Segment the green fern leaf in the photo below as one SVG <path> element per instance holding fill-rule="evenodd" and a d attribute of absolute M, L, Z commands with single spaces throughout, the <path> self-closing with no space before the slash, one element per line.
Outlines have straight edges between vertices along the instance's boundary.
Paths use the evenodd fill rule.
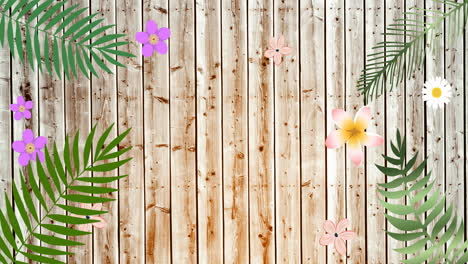
<path fill-rule="evenodd" d="M 77 217 L 82 216 L 102 215 L 108 212 L 104 210 L 94 210 L 70 205 L 66 202 L 87 203 L 92 204 L 110 202 L 116 199 L 101 197 L 101 195 L 118 191 L 118 189 L 99 186 L 99 184 L 114 182 L 128 175 L 109 177 L 87 177 L 83 175 L 88 171 L 103 172 L 110 172 L 129 162 L 131 158 L 114 161 L 110 159 L 98 159 L 90 155 L 91 149 L 94 144 L 94 134 L 96 130 L 95 125 L 86 139 L 84 156 L 81 156 L 79 132 L 75 134 L 71 146 L 67 134 L 61 157 L 55 143 L 52 152 L 46 147 L 44 152 L 45 160 L 42 164 L 37 157 L 35 164 L 30 163 L 27 167 L 25 176 L 20 169 L 19 186 L 15 181 L 12 188 L 14 200 L 5 194 L 6 207 L 4 211 L 0 211 L 0 263 L 25 263 L 18 260 L 18 258 L 24 258 L 41 263 L 63 263 L 53 258 L 54 256 L 71 255 L 68 249 L 52 248 L 56 246 L 67 247 L 83 245 L 84 244 L 68 239 L 75 236 L 84 236 L 92 233 L 77 230 L 67 225 L 74 225 L 89 224 L 99 222 L 88 217 Z M 111 150 L 129 134 L 127 132 L 107 142 L 111 127 L 107 131 L 106 135 L 99 137 L 101 147 L 105 150 Z M 43 243 L 40 245 L 27 244 L 32 236 Z M 47 235 L 37 233 L 40 228 L 47 229 L 53 233 Z M 53 213 L 55 208 L 60 208 L 64 210 L 63 214 Z M 91 186 L 80 185 L 79 182 L 95 183 Z M 39 219 L 40 206 L 45 213 Z M 56 224 L 47 224 L 48 220 L 53 220 Z M 101 156 L 108 156 L 112 154 L 101 153 Z M 121 158 L 120 154 L 113 158 Z M 64 235 L 63 239 L 57 235 Z M 15 213 L 14 208 L 20 213 Z"/>
<path fill-rule="evenodd" d="M 435 186 L 435 181 L 430 181 L 431 173 L 424 175 L 424 171 L 426 167 L 426 159 L 416 166 L 417 153 L 409 161 L 405 161 L 406 147 L 406 141 L 397 131 L 397 140 L 396 145 L 392 142 L 394 157 L 387 157 L 392 161 L 404 161 L 400 164 L 393 162 L 389 162 L 390 166 L 399 166 L 393 167 L 376 165 L 382 173 L 401 171 L 400 174 L 393 173 L 396 178 L 388 183 L 379 184 L 378 192 L 384 197 L 379 201 L 385 209 L 394 215 L 384 214 L 389 223 L 402 232 L 386 232 L 391 237 L 399 241 L 413 241 L 405 247 L 393 249 L 397 252 L 407 256 L 400 261 L 404 263 L 444 263 L 465 263 L 468 259 L 465 252 L 468 248 L 468 242 L 462 243 L 465 231 L 463 221 L 460 225 L 452 203 L 445 211 L 446 199 Z M 394 191 L 388 190 L 402 186 L 402 190 Z M 409 202 L 405 204 L 398 204 L 401 200 Z M 397 202 L 390 202 L 390 200 L 402 199 Z"/>

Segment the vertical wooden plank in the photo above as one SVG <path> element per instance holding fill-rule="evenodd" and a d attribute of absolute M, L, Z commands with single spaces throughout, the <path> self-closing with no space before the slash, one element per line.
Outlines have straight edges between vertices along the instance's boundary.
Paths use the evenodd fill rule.
<path fill-rule="evenodd" d="M 301 176 L 300 165 L 300 122 L 299 99 L 299 65 L 298 60 L 299 56 L 298 19 L 298 0 L 295 1 L 275 1 L 275 13 L 274 17 L 275 37 L 284 37 L 285 45 L 293 49 L 293 53 L 284 57 L 281 65 L 275 67 L 275 148 L 275 155 L 276 179 L 275 186 L 276 198 L 275 202 L 276 210 L 276 243 L 277 250 L 276 263 L 301 263 L 301 217 L 300 184 Z"/>
<path fill-rule="evenodd" d="M 326 0 L 326 7 L 326 87 L 326 109 L 327 114 L 326 123 L 327 135 L 337 128 L 332 118 L 331 113 L 333 109 L 345 109 L 345 53 L 344 25 L 345 21 L 344 0 Z M 346 160 L 348 158 L 344 146 L 334 150 L 327 150 L 327 219 L 336 223 L 346 217 L 346 192 L 345 188 L 346 180 Z M 330 245 L 328 248 L 328 263 L 336 263 L 346 261 L 346 257 L 338 254 Z M 351 113 L 354 110 L 350 109 Z"/>
<path fill-rule="evenodd" d="M 151 117 L 151 121 L 145 123 L 144 135 L 145 141 L 145 199 L 146 221 L 145 231 L 146 233 L 146 263 L 171 263 L 171 232 L 170 169 L 170 156 L 169 147 L 170 143 L 169 102 L 169 55 L 159 55 L 155 55 L 144 59 L 144 116 Z M 168 1 L 150 1 L 144 1 L 144 7 L 143 22 L 153 20 L 157 23 L 159 28 L 164 27 L 168 27 Z M 167 40 L 168 46 L 170 40 Z"/>
<path fill-rule="evenodd" d="M 121 175 L 130 175 L 119 182 L 119 214 L 120 226 L 119 261 L 123 263 L 144 263 L 145 255 L 145 243 L 144 184 L 145 180 L 144 169 L 144 145 L 143 132 L 144 126 L 143 105 L 143 93 L 141 65 L 142 61 L 140 55 L 135 58 L 120 58 L 121 63 L 127 66 L 126 68 L 119 68 L 117 74 L 117 88 L 118 94 L 117 98 L 118 110 L 118 132 L 122 133 L 129 128 L 133 129 L 118 147 L 124 148 L 134 146 L 131 150 L 122 156 L 121 160 L 132 156 L 132 161 L 121 167 L 119 171 Z M 127 34 L 131 44 L 121 49 L 136 55 L 141 54 L 140 44 L 133 40 L 136 33 L 143 30 L 142 19 L 142 2 L 138 0 L 116 0 L 117 22 L 117 32 Z"/>
<path fill-rule="evenodd" d="M 316 1 L 300 1 L 300 65 L 301 69 L 300 73 L 301 121 L 301 126 L 302 178 L 301 182 L 302 204 L 302 262 L 311 264 L 320 263 L 326 263 L 326 252 L 325 247 L 319 246 L 319 238 L 323 235 L 322 224 L 326 217 L 326 168 L 324 146 L 326 136 L 325 132 L 325 118 L 326 114 L 325 101 L 326 88 L 325 77 L 325 0 Z"/>
<path fill-rule="evenodd" d="M 170 0 L 169 23 L 172 30 L 170 54 L 170 80 L 171 88 L 170 92 L 171 154 L 171 202 L 172 206 L 171 223 L 173 227 L 171 235 L 172 243 L 172 259 L 185 263 L 197 263 L 197 240 L 196 165 L 196 132 L 195 75 L 194 8 L 193 1 Z"/>
<path fill-rule="evenodd" d="M 250 156 L 249 173 L 249 202 L 250 224 L 250 263 L 275 263 L 275 243 L 274 186 L 275 182 L 274 157 L 274 100 L 273 77 L 273 62 L 263 56 L 268 46 L 270 38 L 273 37 L 273 1 L 269 0 L 261 1 L 248 1 L 248 21 L 249 91 L 249 150 Z"/>
<path fill-rule="evenodd" d="M 402 134 L 405 130 L 405 102 L 404 83 L 401 83 L 390 92 L 385 93 L 386 111 L 386 154 L 391 155 L 390 141 L 395 141 L 396 132 L 398 128 Z M 399 19 L 403 18 L 404 6 L 404 0 L 386 0 L 386 24 L 387 26 L 394 23 L 395 19 Z M 394 251 L 394 249 L 404 247 L 406 243 L 399 242 L 387 235 L 387 262 L 396 264 L 401 263 L 402 255 Z M 387 221 L 386 224 L 387 229 L 392 232 L 398 231 Z M 404 204 L 404 200 L 394 202 Z M 403 41 L 403 38 L 394 38 L 399 41 Z M 391 212 L 386 212 L 390 215 L 394 215 Z M 388 176 L 386 181 L 389 180 Z"/>
<path fill-rule="evenodd" d="M 116 74 L 110 74 L 98 67 L 94 67 L 100 78 L 91 77 L 91 126 L 97 125 L 95 133 L 95 143 L 98 135 L 102 135 L 106 128 L 113 124 L 117 123 L 117 112 L 118 114 L 117 101 Z M 106 203 L 103 207 L 108 213 L 103 215 L 108 225 L 103 229 L 95 229 L 93 244 L 93 263 L 99 263 L 108 264 L 119 263 L 119 208 L 118 193 L 108 193 L 100 196 L 108 198 L 117 199 L 116 201 Z M 109 25 L 116 23 L 114 0 L 102 0 L 97 2 L 90 1 L 92 13 L 99 12 L 97 19 L 104 19 L 103 24 Z M 98 184 L 101 186 L 111 188 L 120 188 L 117 182 L 107 184 Z M 99 176 L 110 177 L 115 176 L 116 172 L 108 172 L 104 173 L 99 173 Z M 117 134 L 117 129 L 115 125 L 108 137 L 115 138 Z M 108 64 L 108 66 L 112 71 L 116 72 L 116 67 Z M 115 29 L 107 31 L 109 33 L 115 33 Z M 138 177 L 131 173 L 128 177 Z M 86 78 L 82 74 L 81 79 Z"/>
<path fill-rule="evenodd" d="M 248 190 L 248 166 L 250 158 L 248 153 L 248 89 L 247 54 L 247 10 L 246 1 L 238 0 L 222 0 L 222 61 L 223 119 L 223 151 L 224 200 L 224 257 L 226 263 L 249 263 L 249 241 Z"/>
<path fill-rule="evenodd" d="M 452 85 L 452 96 L 449 103 L 445 106 L 445 112 L 446 118 L 445 122 L 446 132 L 446 187 L 445 191 L 447 196 L 447 201 L 454 204 L 454 210 L 459 217 L 465 214 L 465 167 L 465 131 L 464 127 L 465 120 L 461 117 L 460 112 L 464 107 L 464 98 L 465 94 L 464 83 L 464 61 L 463 57 L 464 41 L 460 35 L 456 40 L 446 34 L 445 42 L 447 46 L 445 50 L 445 73 L 447 81 Z M 445 12 L 451 11 L 449 5 L 445 5 Z"/>
<path fill-rule="evenodd" d="M 62 70 L 62 77 L 64 81 L 64 96 L 62 97 L 65 103 L 65 122 L 59 127 L 63 131 L 65 130 L 68 137 L 70 148 L 73 144 L 74 137 L 78 131 L 80 134 L 80 153 L 83 151 L 84 144 L 81 144 L 85 140 L 85 136 L 88 135 L 91 129 L 90 125 L 91 121 L 90 88 L 90 81 L 83 75 L 76 77 L 72 76 L 71 70 L 69 70 L 70 78 L 69 80 Z M 85 244 L 78 247 L 69 247 L 68 250 L 75 254 L 68 256 L 68 263 L 74 263 L 93 264 L 93 236 L 89 235 L 70 238 L 73 240 Z M 86 7 L 88 6 L 88 0 L 80 0 L 66 3 L 64 7 L 65 9 L 76 4 Z M 78 17 L 75 20 L 72 24 L 89 15 L 89 11 L 85 11 Z M 67 203 L 71 206 L 79 207 L 81 203 Z M 87 177 L 91 177 L 91 173 L 86 171 L 82 176 Z M 80 192 L 69 191 L 68 194 L 75 194 Z M 91 185 L 84 183 L 80 183 L 80 185 Z M 53 131 L 57 134 L 61 133 L 58 131 Z"/>
<path fill-rule="evenodd" d="M 18 121 L 13 118 L 13 122 L 12 126 L 13 130 L 13 141 L 22 140 L 22 135 L 24 130 L 29 129 L 33 131 L 35 138 L 40 133 L 39 128 L 39 114 L 40 112 L 39 107 L 40 103 L 38 99 L 38 95 L 39 91 L 38 86 L 38 77 L 36 72 L 31 67 L 26 59 L 24 63 L 19 58 L 17 49 L 14 47 L 15 57 L 11 56 L 11 97 L 11 103 L 17 103 L 17 97 L 22 95 L 25 101 L 33 101 L 34 105 L 33 109 L 30 110 L 32 114 L 31 119 L 26 119 L 24 118 Z M 22 167 L 18 162 L 19 153 L 13 151 L 13 176 L 16 183 L 19 183 L 20 175 L 19 171 L 21 170 L 24 176 L 28 175 L 26 167 Z M 28 243 L 32 243 L 34 245 L 40 245 L 40 241 L 34 238 L 30 238 Z M 21 32 L 23 43 L 25 46 L 25 29 L 22 27 Z M 24 58 L 28 58 L 25 49 L 22 53 Z M 20 253 L 18 260 L 24 260 Z M 39 202 L 35 203 L 37 209 L 39 207 Z M 12 141 L 8 145 L 11 147 Z M 32 160 L 30 164 L 35 164 Z M 16 216 L 20 216 L 19 211 Z M 30 220 L 34 219 L 31 215 Z M 45 201 L 49 203 L 50 199 Z M 24 19 L 19 20 L 24 22 Z"/>
<path fill-rule="evenodd" d="M 198 210 L 198 239 L 199 263 L 223 263 L 223 223 L 222 200 L 222 127 L 221 112 L 222 108 L 221 73 L 220 42 L 221 38 L 220 23 L 220 0 L 196 0 L 196 47 L 197 115 L 197 174 L 198 184 L 197 188 Z"/>
<path fill-rule="evenodd" d="M 361 70 L 364 66 L 364 48 L 365 42 L 364 38 L 365 34 L 364 27 L 364 0 L 350 1 L 345 3 L 345 38 L 346 68 L 345 79 L 346 109 L 351 115 L 355 115 L 364 104 L 363 97 L 355 87 Z M 350 222 L 349 229 L 357 233 L 355 238 L 347 242 L 348 254 L 347 263 L 366 263 L 366 257 L 366 189 L 365 166 L 365 157 L 363 156 L 362 163 L 358 166 L 352 163 L 349 157 L 346 163 L 346 199 L 347 217 Z M 368 149 L 368 153 L 375 153 L 376 149 Z M 375 116 L 375 110 L 371 109 L 372 116 Z M 348 146 L 348 157 L 350 150 Z M 364 154 L 364 145 L 362 150 Z"/>
<path fill-rule="evenodd" d="M 383 164 L 384 160 L 380 155 L 385 152 L 385 145 L 366 150 L 367 157 L 366 172 L 366 190 L 367 200 L 366 207 L 367 227 L 366 231 L 367 257 L 367 263 L 386 263 L 386 255 L 385 216 L 384 218 L 385 209 L 381 204 L 379 200 L 381 197 L 377 190 L 377 184 L 385 182 L 385 176 L 376 168 L 375 164 Z M 384 40 L 384 38 L 381 34 L 385 29 L 384 21 L 385 1 L 365 0 L 365 16 L 366 20 L 365 25 L 365 45 L 367 53 L 373 53 L 372 48 L 375 44 Z M 369 103 L 372 113 L 373 119 L 367 131 L 383 136 L 385 135 L 385 111 L 384 106 L 385 100 L 384 96 L 379 98 Z"/>

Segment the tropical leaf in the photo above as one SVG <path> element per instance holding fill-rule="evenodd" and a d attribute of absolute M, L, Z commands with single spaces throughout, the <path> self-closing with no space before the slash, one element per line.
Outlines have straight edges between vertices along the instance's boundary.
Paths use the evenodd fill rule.
<path fill-rule="evenodd" d="M 120 158 L 121 155 L 116 155 L 111 159 L 103 158 L 107 152 L 118 145 L 129 132 L 125 132 L 113 139 L 108 139 L 111 126 L 103 135 L 99 136 L 99 143 L 95 143 L 95 125 L 85 140 L 84 150 L 80 151 L 80 143 L 79 132 L 74 136 L 71 143 L 67 134 L 62 154 L 60 155 L 57 146 L 53 144 L 53 151 L 45 148 L 45 160 L 42 164 L 37 157 L 35 164 L 28 164 L 26 176 L 20 170 L 19 184 L 14 182 L 12 188 L 14 200 L 5 194 L 6 209 L 0 212 L 0 263 L 25 263 L 18 260 L 19 257 L 42 263 L 63 263 L 53 258 L 56 256 L 73 254 L 67 251 L 52 247 L 57 246 L 78 246 L 84 244 L 68 239 L 73 237 L 92 234 L 66 226 L 94 223 L 98 221 L 85 216 L 101 215 L 107 213 L 107 211 L 88 209 L 74 206 L 69 202 L 88 203 L 102 203 L 115 200 L 99 196 L 119 190 L 98 185 L 116 181 L 128 175 L 109 177 L 91 177 L 85 176 L 87 171 L 104 172 L 112 171 L 129 162 L 130 158 L 112 162 L 112 159 Z M 91 156 L 91 148 L 98 145 L 106 151 L 99 156 Z M 32 236 L 42 242 L 41 246 L 27 244 Z M 37 233 L 40 227 L 53 232 L 47 235 Z M 43 207 L 45 214 L 38 218 L 39 206 Z M 61 208 L 63 213 L 52 213 L 54 208 Z M 95 183 L 92 187 L 81 183 Z M 52 219 L 56 224 L 46 224 Z M 19 212 L 15 214 L 13 207 Z M 45 203 L 47 199 L 51 203 Z"/>
<path fill-rule="evenodd" d="M 445 4 L 445 12 L 435 10 L 412 7 L 410 12 L 404 12 L 404 17 L 400 19 L 396 19 L 394 23 L 387 26 L 386 31 L 383 35 L 385 36 L 385 41 L 377 43 L 372 49 L 371 53 L 367 55 L 367 62 L 357 82 L 357 88 L 364 96 L 364 101 L 366 104 L 371 100 L 383 94 L 386 89 L 391 91 L 393 87 L 404 81 L 406 77 L 410 78 L 414 72 L 421 68 L 424 61 L 427 46 L 434 51 L 441 47 L 445 38 L 440 37 L 445 25 L 445 34 L 448 40 L 453 42 L 458 37 L 463 35 L 464 30 L 467 20 L 468 13 L 466 9 L 468 6 L 468 0 L 458 2 L 451 0 L 432 0 L 433 2 Z"/>
<path fill-rule="evenodd" d="M 394 158 L 385 156 L 387 161 L 395 161 L 389 163 L 391 167 L 376 165 L 382 173 L 393 176 L 390 183 L 379 184 L 379 193 L 386 199 L 380 199 L 381 205 L 394 215 L 384 214 L 389 223 L 402 232 L 387 232 L 389 236 L 399 241 L 413 241 L 405 247 L 393 249 L 397 252 L 407 256 L 402 258 L 403 263 L 452 263 L 466 263 L 468 259 L 468 253 L 464 253 L 468 248 L 468 242 L 462 243 L 465 231 L 463 220 L 455 214 L 453 204 L 444 209 L 446 202 L 446 198 L 434 185 L 434 181 L 431 181 L 431 173 L 423 175 L 426 164 L 426 160 L 415 166 L 417 153 L 407 162 L 405 157 L 406 149 L 406 139 L 402 139 L 398 130 L 396 146 L 392 141 Z M 404 187 L 398 191 L 390 190 L 401 186 Z M 398 204 L 400 200 L 407 201 L 407 204 Z M 395 171 L 402 172 L 397 175 Z M 391 200 L 402 199 L 395 202 Z"/>
<path fill-rule="evenodd" d="M 0 45 L 8 44 L 12 55 L 18 57 L 22 63 L 27 60 L 34 71 L 36 62 L 40 71 L 45 68 L 50 75 L 54 72 L 61 79 L 62 71 L 67 79 L 78 75 L 78 70 L 82 72 L 88 79 L 91 74 L 98 76 L 94 68 L 93 63 L 111 74 L 112 69 L 105 64 L 108 64 L 124 67 L 126 66 L 119 62 L 117 57 L 136 57 L 132 54 L 116 49 L 120 46 L 130 44 L 120 39 L 126 34 L 118 34 L 109 32 L 116 25 L 102 25 L 103 19 L 96 19 L 97 12 L 80 19 L 79 16 L 85 14 L 89 8 L 81 8 L 77 4 L 62 10 L 63 6 L 70 0 L 59 1 L 49 0 L 11 0 L 7 1 L 0 1 Z M 44 35 L 43 41 L 40 40 L 39 35 Z M 89 55 L 93 57 L 93 62 L 89 59 Z M 97 41 L 90 43 L 93 38 Z M 123 45 L 114 45 L 119 42 Z"/>

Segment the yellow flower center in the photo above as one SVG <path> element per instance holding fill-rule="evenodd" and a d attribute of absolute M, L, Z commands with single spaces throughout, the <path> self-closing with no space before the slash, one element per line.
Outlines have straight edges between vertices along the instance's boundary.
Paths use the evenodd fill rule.
<path fill-rule="evenodd" d="M 149 38 L 149 42 L 153 45 L 157 44 L 159 40 L 159 37 L 155 34 L 151 34 Z"/>
<path fill-rule="evenodd" d="M 26 152 L 30 154 L 34 152 L 35 151 L 35 147 L 33 143 L 28 143 L 25 147 Z"/>
<path fill-rule="evenodd" d="M 367 126 L 366 122 L 363 121 L 358 119 L 355 123 L 354 120 L 350 119 L 343 121 L 343 125 L 340 131 L 341 136 L 343 141 L 347 142 L 353 146 L 357 146 L 361 142 L 365 140 L 366 136 L 365 129 L 366 131 Z"/>
<path fill-rule="evenodd" d="M 438 98 L 442 96 L 442 89 L 438 87 L 436 87 L 432 89 L 432 95 L 434 98 Z"/>
<path fill-rule="evenodd" d="M 21 105 L 20 107 L 19 105 L 19 110 L 20 112 L 24 112 L 25 110 L 25 106 Z"/>

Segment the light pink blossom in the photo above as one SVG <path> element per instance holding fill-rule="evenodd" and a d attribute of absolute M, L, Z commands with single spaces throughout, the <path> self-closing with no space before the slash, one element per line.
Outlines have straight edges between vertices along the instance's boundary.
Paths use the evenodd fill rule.
<path fill-rule="evenodd" d="M 323 224 L 323 228 L 327 233 L 320 238 L 319 243 L 323 246 L 327 246 L 333 244 L 337 252 L 341 255 L 346 255 L 346 240 L 350 240 L 354 238 L 356 234 L 352 231 L 345 231 L 349 224 L 349 220 L 343 218 L 336 226 L 332 221 L 326 220 Z"/>
<path fill-rule="evenodd" d="M 100 222 L 94 222 L 96 223 L 78 225 L 77 229 L 81 231 L 85 231 L 86 232 L 91 230 L 92 226 L 93 226 L 99 229 L 105 228 L 107 225 L 107 223 L 102 217 L 98 216 L 88 216 L 78 215 L 74 215 L 72 216 L 93 220 L 97 220 Z M 82 204 L 84 203 L 80 204 L 80 207 L 84 209 L 100 211 L 102 208 L 102 203 L 95 204 L 92 206 L 89 204 Z"/>
<path fill-rule="evenodd" d="M 271 38 L 269 44 L 269 49 L 265 51 L 265 57 L 270 58 L 274 57 L 273 58 L 275 65 L 279 66 L 282 62 L 282 56 L 287 55 L 293 52 L 293 49 L 284 45 L 284 39 L 281 35 L 277 41 L 276 38 Z"/>

